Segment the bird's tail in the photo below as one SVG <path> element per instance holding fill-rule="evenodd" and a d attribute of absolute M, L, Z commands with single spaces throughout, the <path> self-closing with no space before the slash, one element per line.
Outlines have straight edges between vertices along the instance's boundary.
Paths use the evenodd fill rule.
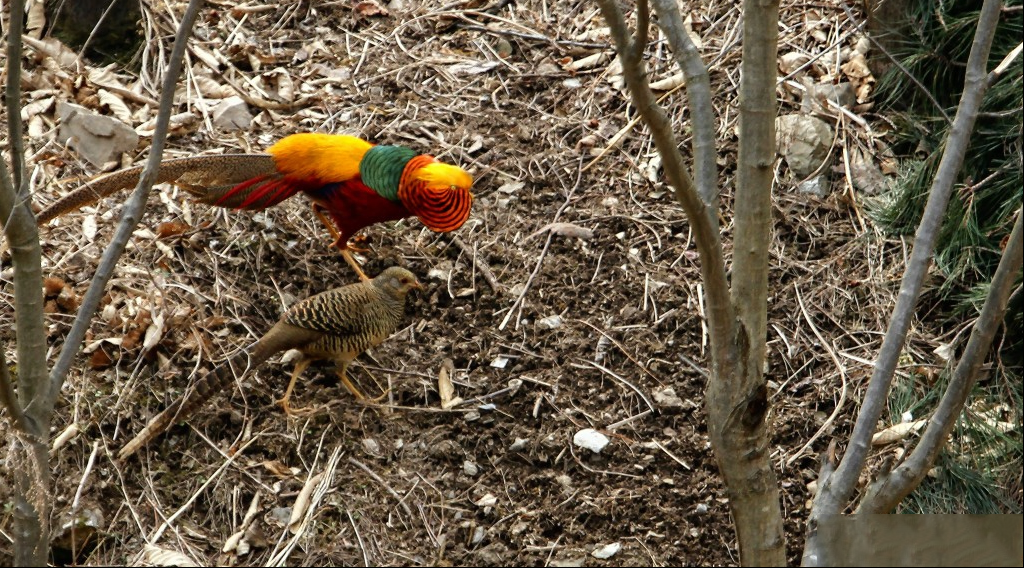
<path fill-rule="evenodd" d="M 300 328 L 279 322 L 259 340 L 236 354 L 227 362 L 221 364 L 211 373 L 197 382 L 194 388 L 177 399 L 150 421 L 151 422 L 119 451 L 118 459 L 123 460 L 164 432 L 172 423 L 186 419 L 196 410 L 229 385 L 234 379 L 231 368 L 242 369 L 244 374 L 254 369 L 275 354 L 304 344 L 319 336 L 319 332 Z"/>
<path fill-rule="evenodd" d="M 264 177 L 276 172 L 274 158 L 267 154 L 224 154 L 220 155 L 197 156 L 163 161 L 160 165 L 154 183 L 173 183 L 185 189 L 200 201 L 213 204 L 234 187 L 256 178 Z M 142 174 L 143 166 L 117 171 L 100 177 L 67 193 L 37 214 L 37 223 L 41 225 L 59 216 L 95 202 L 118 191 L 136 186 Z"/>
<path fill-rule="evenodd" d="M 233 381 L 232 367 L 238 367 L 246 370 L 255 366 L 250 361 L 248 349 L 237 354 L 231 359 L 230 364 L 221 364 L 212 372 L 197 382 L 194 388 L 177 399 L 150 421 L 148 425 L 131 440 L 122 447 L 118 454 L 118 460 L 123 460 L 135 453 L 138 449 L 147 444 L 167 429 L 172 423 L 185 419 L 214 396 L 227 387 Z"/>

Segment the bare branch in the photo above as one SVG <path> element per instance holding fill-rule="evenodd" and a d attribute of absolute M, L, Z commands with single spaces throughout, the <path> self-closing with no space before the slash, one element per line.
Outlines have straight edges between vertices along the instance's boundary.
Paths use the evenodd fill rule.
<path fill-rule="evenodd" d="M 50 376 L 50 391 L 53 398 L 57 396 L 83 340 L 115 267 L 144 212 L 148 196 L 156 177 L 166 140 L 176 84 L 180 75 L 186 45 L 203 0 L 190 0 L 181 20 L 163 82 L 158 115 L 149 156 L 141 178 L 125 207 L 123 215 L 112 241 L 105 251 L 89 288 L 84 297 L 73 324 Z"/>
<path fill-rule="evenodd" d="M 4 349 L 0 348 L 0 406 L 7 408 L 15 427 L 25 434 L 31 436 L 36 430 L 22 410 L 21 406 L 18 402 L 15 394 L 6 359 Z"/>
<path fill-rule="evenodd" d="M 623 64 L 623 74 L 638 111 L 648 126 L 663 162 L 664 169 L 677 200 L 684 209 L 696 236 L 696 243 L 701 259 L 702 278 L 708 292 L 708 316 L 715 362 L 725 359 L 726 345 L 720 339 L 728 336 L 732 325 L 732 309 L 728 294 L 728 284 L 718 228 L 709 222 L 710 216 L 696 189 L 679 152 L 677 141 L 671 129 L 671 121 L 657 101 L 649 86 L 642 58 L 642 52 L 627 29 L 624 17 L 614 0 L 597 0 L 614 38 L 619 56 Z"/>
<path fill-rule="evenodd" d="M 925 432 L 909 458 L 890 474 L 877 481 L 858 509 L 857 513 L 887 513 L 920 484 L 940 453 L 955 425 L 978 378 L 982 366 L 990 350 L 993 339 L 1002 322 L 1015 278 L 1024 263 L 1024 231 L 1022 227 L 1022 213 L 1018 209 L 1018 216 L 994 276 L 980 315 L 975 323 L 966 348 L 955 369 L 951 380 Z"/>
<path fill-rule="evenodd" d="M 964 92 L 946 144 L 914 242 L 914 246 L 889 326 L 877 359 L 874 372 L 866 393 L 847 451 L 832 477 L 820 486 L 811 518 L 840 513 L 846 505 L 864 465 L 872 436 L 885 405 L 897 361 L 902 350 L 922 285 L 929 268 L 938 230 L 942 222 L 953 186 L 960 170 L 983 96 L 988 85 L 985 68 L 999 16 L 1000 0 L 985 0 L 968 63 Z M 814 547 L 808 546 L 803 560 L 808 561 L 808 551 Z"/>
<path fill-rule="evenodd" d="M 672 48 L 677 64 L 684 73 L 686 90 L 689 101 L 690 117 L 693 125 L 692 148 L 694 163 L 694 178 L 698 192 L 707 208 L 711 224 L 717 226 L 718 195 L 717 158 L 715 117 L 708 71 L 695 44 L 682 26 L 683 19 L 675 0 L 652 0 L 658 16 L 658 25 L 665 34 Z"/>

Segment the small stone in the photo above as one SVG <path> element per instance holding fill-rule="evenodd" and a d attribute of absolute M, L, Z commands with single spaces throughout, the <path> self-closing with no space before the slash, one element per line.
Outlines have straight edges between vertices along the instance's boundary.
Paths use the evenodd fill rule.
<path fill-rule="evenodd" d="M 497 498 L 493 494 L 487 493 L 482 497 L 474 504 L 480 507 L 489 507 L 495 505 L 497 502 Z"/>
<path fill-rule="evenodd" d="M 600 546 L 591 553 L 592 556 L 598 559 L 607 559 L 615 555 L 621 548 L 621 543 L 616 542 L 606 545 Z"/>
<path fill-rule="evenodd" d="M 683 408 L 683 402 L 676 393 L 673 387 L 666 387 L 655 392 L 653 396 L 655 401 L 659 406 L 667 408 Z"/>
<path fill-rule="evenodd" d="M 609 440 L 606 436 L 591 428 L 587 428 L 579 431 L 574 436 L 573 440 L 574 444 L 580 447 L 588 449 L 595 453 L 600 453 L 609 442 Z"/>
<path fill-rule="evenodd" d="M 821 198 L 828 197 L 831 187 L 827 174 L 822 174 L 801 182 L 797 186 L 797 192 L 804 194 L 810 194 Z"/>
<path fill-rule="evenodd" d="M 538 321 L 538 326 L 543 329 L 556 329 L 562 326 L 562 318 L 556 314 L 544 318 Z"/>
<path fill-rule="evenodd" d="M 466 460 L 463 465 L 463 471 L 466 475 L 471 476 L 476 476 L 479 472 L 479 466 L 472 461 Z"/>
<path fill-rule="evenodd" d="M 699 503 L 695 508 L 695 512 L 698 514 L 705 514 L 707 513 L 709 509 L 707 505 L 703 503 Z"/>
<path fill-rule="evenodd" d="M 806 177 L 816 171 L 827 157 L 832 141 L 832 129 L 827 123 L 813 116 L 802 114 L 790 114 L 776 118 L 777 138 L 777 150 L 785 159 L 787 164 L 794 175 L 800 178 Z"/>
<path fill-rule="evenodd" d="M 510 447 L 510 451 L 518 451 L 522 450 L 527 447 L 529 441 L 526 439 L 517 437 Z"/>

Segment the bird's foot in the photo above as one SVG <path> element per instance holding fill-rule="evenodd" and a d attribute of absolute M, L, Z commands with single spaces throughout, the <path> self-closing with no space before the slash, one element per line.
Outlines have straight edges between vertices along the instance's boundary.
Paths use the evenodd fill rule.
<path fill-rule="evenodd" d="M 323 410 L 323 408 L 314 406 L 312 407 L 300 407 L 296 408 L 291 406 L 287 398 L 283 398 L 274 402 L 280 406 L 287 416 L 295 418 L 307 417 Z"/>
<path fill-rule="evenodd" d="M 348 248 L 353 251 L 362 254 L 370 252 L 369 246 L 371 241 L 370 237 L 361 233 L 351 238 L 348 244 Z"/>
<path fill-rule="evenodd" d="M 342 380 L 345 387 L 359 402 L 376 404 L 379 403 L 387 397 L 391 390 L 390 388 L 386 389 L 382 394 L 374 398 L 370 398 L 363 394 L 351 381 L 344 377 Z"/>

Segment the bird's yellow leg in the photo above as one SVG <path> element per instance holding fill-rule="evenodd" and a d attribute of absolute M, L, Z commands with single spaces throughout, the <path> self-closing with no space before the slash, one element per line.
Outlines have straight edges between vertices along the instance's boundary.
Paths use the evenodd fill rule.
<path fill-rule="evenodd" d="M 343 257 L 346 261 L 353 269 L 357 274 L 361 281 L 366 282 L 370 281 L 370 279 L 362 270 L 358 263 L 349 250 L 342 250 L 341 253 Z"/>
<path fill-rule="evenodd" d="M 291 408 L 289 401 L 292 392 L 297 380 L 308 366 L 312 360 L 304 358 L 296 363 L 287 388 L 283 397 L 275 402 L 280 405 L 286 414 L 290 416 L 300 416 L 310 414 L 315 409 L 303 408 Z"/>
<path fill-rule="evenodd" d="M 384 399 L 390 390 L 388 390 L 378 397 L 373 399 L 368 399 L 351 381 L 347 376 L 346 372 L 348 364 L 343 362 L 339 367 L 338 374 L 341 381 L 348 391 L 357 399 L 361 401 L 370 401 L 376 403 Z"/>
<path fill-rule="evenodd" d="M 336 229 L 334 225 L 328 218 L 323 207 L 314 203 L 312 206 L 314 212 L 323 224 L 328 230 L 334 239 L 333 246 L 339 250 L 345 260 L 356 273 L 360 280 L 366 282 L 371 279 L 364 273 L 359 264 L 350 252 L 348 244 L 341 241 L 341 235 Z"/>

